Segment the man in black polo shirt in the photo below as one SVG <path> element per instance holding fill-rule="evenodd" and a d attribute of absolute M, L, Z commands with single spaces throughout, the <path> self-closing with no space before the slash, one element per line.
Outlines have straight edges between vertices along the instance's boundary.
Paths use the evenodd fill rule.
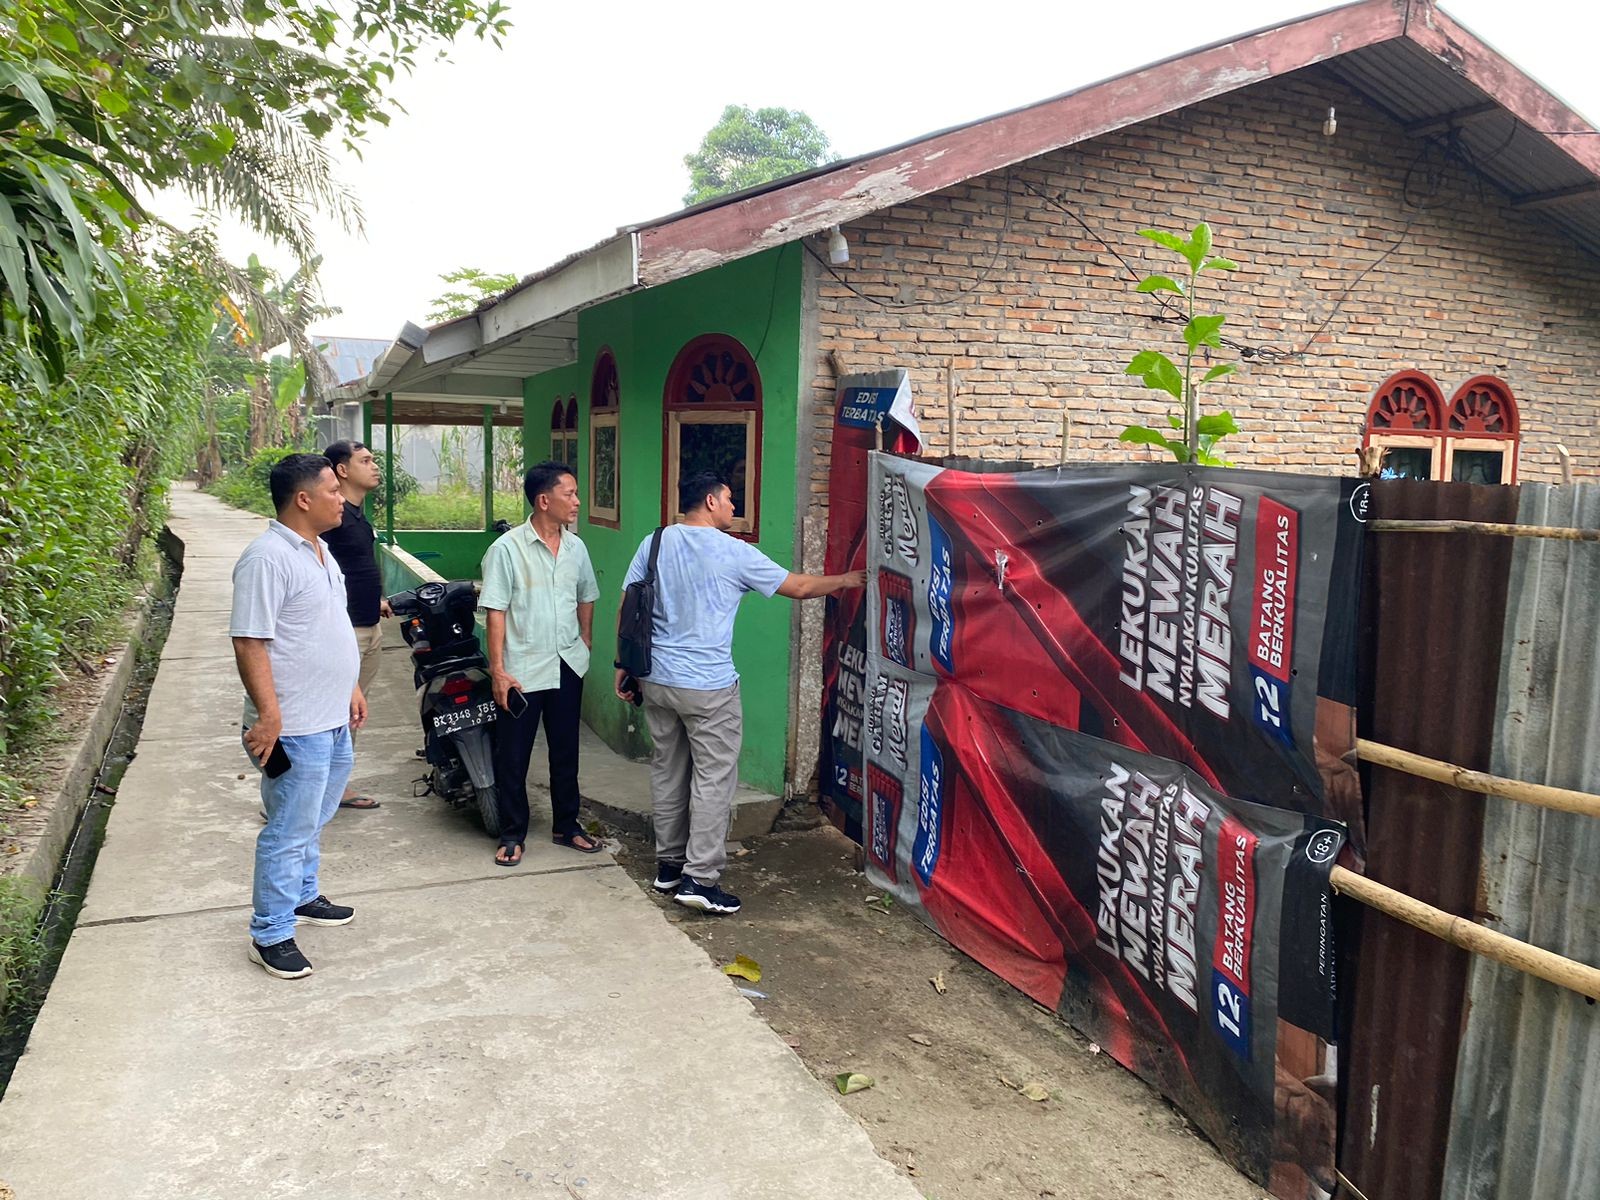
<path fill-rule="evenodd" d="M 322 535 L 322 539 L 336 559 L 345 577 L 348 613 L 360 648 L 359 685 L 363 695 L 367 694 L 378 668 L 383 637 L 380 619 L 392 616 L 387 600 L 383 598 L 381 573 L 375 551 L 376 534 L 361 508 L 366 496 L 381 483 L 378 465 L 370 449 L 363 442 L 343 440 L 330 445 L 324 453 L 333 466 L 345 501 L 341 526 Z M 347 786 L 340 808 L 373 809 L 381 806 L 375 798 L 359 795 Z"/>

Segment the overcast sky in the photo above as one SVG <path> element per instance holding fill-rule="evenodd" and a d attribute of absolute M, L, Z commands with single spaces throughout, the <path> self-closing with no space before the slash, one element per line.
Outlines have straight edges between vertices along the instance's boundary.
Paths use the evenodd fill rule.
<path fill-rule="evenodd" d="M 325 295 L 343 314 L 317 326 L 324 333 L 390 339 L 407 319 L 422 324 L 441 273 L 462 265 L 525 275 L 600 240 L 620 226 L 674 211 L 688 187 L 683 161 L 728 103 L 801 108 L 827 132 L 839 157 L 854 155 L 1051 96 L 1183 51 L 1328 7 L 1285 0 L 1137 0 L 1131 3 L 981 4 L 926 0 L 920 5 L 825 0 L 798 6 L 692 1 L 649 6 L 597 0 L 575 5 L 510 0 L 515 28 L 501 51 L 463 42 L 448 63 L 426 65 L 394 88 L 409 113 L 374 133 L 361 158 L 341 158 L 340 175 L 365 210 L 364 238 L 326 229 L 321 238 Z M 1594 70 L 1600 8 L 1589 0 L 1454 0 L 1445 9 L 1582 113 L 1600 116 L 1600 73 Z M 254 250 L 280 266 L 288 262 L 251 235 L 222 223 L 223 247 L 239 261 Z M 191 208 L 168 196 L 160 211 L 181 222 Z"/>

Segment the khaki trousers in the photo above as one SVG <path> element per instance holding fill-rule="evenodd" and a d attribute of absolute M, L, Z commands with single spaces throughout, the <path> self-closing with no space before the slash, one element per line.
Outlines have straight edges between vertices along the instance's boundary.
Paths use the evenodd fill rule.
<path fill-rule="evenodd" d="M 726 867 L 726 843 L 738 781 L 738 763 L 742 738 L 742 709 L 739 683 L 717 690 L 678 689 L 642 680 L 644 716 L 653 741 L 650 773 L 657 858 L 683 864 L 684 873 L 699 882 L 715 883 Z"/>
<path fill-rule="evenodd" d="M 364 696 L 368 698 L 370 707 L 370 687 L 377 674 L 384 637 L 382 624 L 354 628 L 360 654 L 358 684 Z M 355 737 L 355 732 L 351 731 L 352 741 Z"/>

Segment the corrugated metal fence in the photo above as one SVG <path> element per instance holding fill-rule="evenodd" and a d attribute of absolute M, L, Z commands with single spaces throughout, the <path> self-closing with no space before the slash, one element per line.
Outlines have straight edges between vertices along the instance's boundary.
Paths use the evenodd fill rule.
<path fill-rule="evenodd" d="M 1368 1200 L 1591 1200 L 1600 1195 L 1600 1008 L 1584 997 L 1484 960 L 1372 911 L 1352 911 L 1360 946 L 1346 986 L 1347 1048 L 1341 1124 L 1341 1171 Z M 1364 737 L 1437 759 L 1522 780 L 1600 793 L 1600 545 L 1478 535 L 1390 532 L 1370 538 Z M 1381 768 L 1365 768 L 1370 819 L 1367 876 L 1452 913 L 1484 920 L 1489 927 L 1589 964 L 1600 961 L 1600 820 L 1482 796 Z M 1373 487 L 1374 518 L 1461 520 L 1600 528 L 1600 488 L 1526 485 L 1519 489 L 1385 481 Z"/>

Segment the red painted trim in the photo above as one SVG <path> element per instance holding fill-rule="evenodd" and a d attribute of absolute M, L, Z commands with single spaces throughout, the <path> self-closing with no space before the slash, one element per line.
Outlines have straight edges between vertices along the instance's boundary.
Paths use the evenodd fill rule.
<path fill-rule="evenodd" d="M 1520 418 L 1519 407 L 1508 385 L 1496 376 L 1480 375 L 1469 379 L 1458 387 L 1451 397 L 1446 410 L 1446 432 L 1454 436 L 1515 440 L 1520 437 Z M 1473 391 L 1487 391 L 1494 395 L 1504 408 L 1508 426 L 1504 433 L 1492 433 L 1465 431 L 1457 432 L 1448 430 L 1448 421 L 1457 404 Z"/>
<path fill-rule="evenodd" d="M 1531 129 L 1539 132 L 1587 172 L 1600 177 L 1600 140 L 1589 123 L 1514 64 L 1431 4 L 1415 1 L 1403 36 L 1462 75 Z M 1561 131 L 1575 131 L 1572 136 L 1562 136 Z"/>
<path fill-rule="evenodd" d="M 620 409 L 621 403 L 620 374 L 613 351 L 608 345 L 603 345 L 596 353 L 589 389 L 590 435 L 589 442 L 591 451 L 587 465 L 588 473 L 589 504 L 585 516 L 590 525 L 613 529 L 620 529 L 621 491 L 622 484 L 621 425 Z M 596 411 L 616 414 L 616 454 L 615 477 L 617 519 L 599 517 L 594 514 L 595 437 L 593 417 Z M 603 369 L 608 363 L 611 375 L 617 379 L 617 402 L 614 407 L 596 402 L 600 394 Z"/>
<path fill-rule="evenodd" d="M 617 408 L 620 412 L 620 375 L 614 354 L 609 346 L 603 346 L 597 351 L 591 375 L 589 398 L 591 412 L 597 408 L 604 409 L 608 407 L 599 398 L 602 368 L 605 364 L 609 363 L 612 374 L 618 377 L 618 393 Z"/>
<path fill-rule="evenodd" d="M 727 334 L 709 333 L 693 338 L 681 348 L 670 366 L 663 389 L 662 423 L 661 522 L 666 525 L 676 514 L 676 497 L 669 497 L 671 441 L 670 436 L 672 413 L 703 411 L 739 413 L 754 412 L 753 435 L 755 463 L 746 462 L 746 500 L 755 497 L 755 518 L 749 533 L 735 532 L 730 535 L 754 543 L 759 541 L 762 465 L 764 459 L 762 381 L 758 364 L 740 339 Z M 708 346 L 720 344 L 731 345 L 744 358 L 754 380 L 756 400 L 752 403 L 710 405 L 675 402 L 674 397 L 680 390 L 689 366 Z"/>
<path fill-rule="evenodd" d="M 1381 401 L 1399 386 L 1411 384 L 1423 392 L 1430 411 L 1432 428 L 1411 430 L 1399 429 L 1382 429 L 1378 435 L 1427 436 L 1440 436 L 1444 430 L 1446 406 L 1442 390 L 1430 376 L 1418 370 L 1406 369 L 1392 375 L 1375 390 L 1368 407 L 1363 432 L 1362 449 L 1368 448 L 1373 433 L 1372 420 Z"/>
<path fill-rule="evenodd" d="M 891 207 L 1028 159 L 1405 34 L 1407 0 L 1367 0 L 1174 58 L 1047 101 L 931 136 L 796 182 L 639 230 L 639 279 L 642 286 L 655 285 Z"/>

